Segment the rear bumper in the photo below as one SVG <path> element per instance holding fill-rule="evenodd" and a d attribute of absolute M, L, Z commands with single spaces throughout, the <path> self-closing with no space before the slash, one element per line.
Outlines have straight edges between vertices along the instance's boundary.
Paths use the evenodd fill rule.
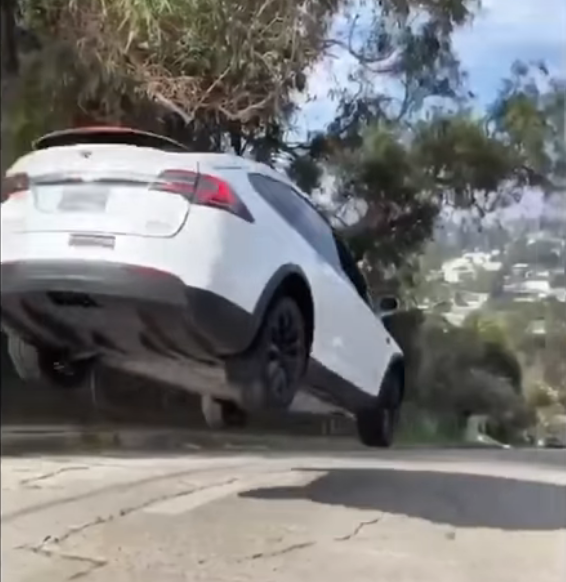
<path fill-rule="evenodd" d="M 245 350 L 252 341 L 256 329 L 254 316 L 235 304 L 210 291 L 186 286 L 182 280 L 170 274 L 149 268 L 101 261 L 29 261 L 5 263 L 0 266 L 0 288 L 3 325 L 25 335 L 34 334 L 29 330 L 41 326 L 37 316 L 38 311 L 43 314 L 46 327 L 52 319 L 65 318 L 70 311 L 53 304 L 53 293 L 83 294 L 91 298 L 93 303 L 120 318 L 127 311 L 148 316 L 158 324 L 160 320 L 174 326 L 178 341 L 182 343 L 181 327 L 209 355 L 220 356 L 238 353 Z M 73 306 L 75 334 L 72 341 L 84 336 L 77 310 L 80 306 Z M 85 316 L 84 325 L 88 327 L 87 321 L 96 321 L 89 312 L 89 319 Z M 180 353 L 186 353 L 181 344 Z M 112 335 L 119 336 L 117 332 L 112 331 Z M 30 320 L 30 305 L 33 312 Z"/>
<path fill-rule="evenodd" d="M 134 300 L 147 301 L 180 306 L 186 305 L 185 289 L 181 280 L 168 274 L 153 270 L 107 262 L 65 261 L 26 261 L 2 264 L 0 268 L 0 290 L 2 297 L 50 292 L 67 292 L 82 293 Z"/>

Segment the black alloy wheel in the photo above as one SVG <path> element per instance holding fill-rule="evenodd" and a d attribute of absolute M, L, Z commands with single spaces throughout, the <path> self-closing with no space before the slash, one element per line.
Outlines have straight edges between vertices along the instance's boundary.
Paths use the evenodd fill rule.
<path fill-rule="evenodd" d="M 303 317 L 295 302 L 289 299 L 285 299 L 276 305 L 275 309 L 270 313 L 266 323 L 266 336 L 268 343 L 265 355 L 263 378 L 268 407 L 285 408 L 291 404 L 296 392 L 296 386 L 304 371 L 306 355 L 304 325 Z"/>
<path fill-rule="evenodd" d="M 240 403 L 243 409 L 250 412 L 286 410 L 291 405 L 299 387 L 306 368 L 308 353 L 308 344 L 305 321 L 297 302 L 291 297 L 283 296 L 275 299 L 268 309 L 254 343 L 246 353 L 236 357 L 227 363 L 226 369 L 228 381 L 237 388 L 240 394 Z"/>

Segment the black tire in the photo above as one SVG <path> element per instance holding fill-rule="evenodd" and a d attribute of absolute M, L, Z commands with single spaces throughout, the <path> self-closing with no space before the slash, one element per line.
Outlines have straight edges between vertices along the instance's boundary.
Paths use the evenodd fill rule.
<path fill-rule="evenodd" d="M 55 352 L 39 348 L 26 342 L 16 335 L 8 335 L 8 351 L 15 370 L 19 377 L 26 381 L 35 382 L 43 382 L 60 389 L 75 389 L 85 386 L 91 370 L 91 363 L 86 361 L 70 362 Z"/>
<path fill-rule="evenodd" d="M 286 411 L 293 401 L 305 372 L 309 349 L 305 322 L 302 312 L 295 300 L 287 296 L 280 296 L 273 301 L 267 311 L 259 331 L 251 347 L 246 353 L 231 359 L 226 365 L 227 381 L 238 390 L 240 397 L 240 403 L 243 409 L 249 412 L 266 411 Z"/>
<path fill-rule="evenodd" d="M 201 408 L 203 416 L 209 428 L 217 430 L 221 430 L 229 428 L 244 428 L 247 423 L 247 414 L 236 404 L 229 401 L 215 399 L 209 396 L 203 396 L 201 399 Z"/>
<path fill-rule="evenodd" d="M 402 397 L 402 379 L 400 374 L 389 373 L 386 378 L 380 395 L 375 399 L 374 404 L 356 414 L 357 431 L 360 440 L 366 447 L 387 448 L 392 446 L 396 429 L 398 424 Z"/>

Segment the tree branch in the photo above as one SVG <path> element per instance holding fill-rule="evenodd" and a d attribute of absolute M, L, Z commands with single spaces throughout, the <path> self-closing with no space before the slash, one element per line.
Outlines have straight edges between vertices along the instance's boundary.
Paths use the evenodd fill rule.
<path fill-rule="evenodd" d="M 172 101 L 161 94 L 157 92 L 154 96 L 155 101 L 163 106 L 170 111 L 176 114 L 188 125 L 194 120 L 194 116 L 188 114 Z"/>
<path fill-rule="evenodd" d="M 336 39 L 329 39 L 323 45 L 323 51 L 327 51 L 333 47 L 338 47 L 347 52 L 352 56 L 363 66 L 375 74 L 385 74 L 394 72 L 397 68 L 401 51 L 397 49 L 392 48 L 385 54 L 370 56 L 361 51 L 354 48 L 354 38 L 356 35 L 356 27 L 361 15 L 357 13 L 350 25 L 347 41 Z"/>

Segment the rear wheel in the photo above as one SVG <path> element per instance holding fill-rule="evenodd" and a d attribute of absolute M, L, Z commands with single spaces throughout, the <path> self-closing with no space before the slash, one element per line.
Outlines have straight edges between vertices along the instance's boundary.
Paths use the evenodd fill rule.
<path fill-rule="evenodd" d="M 363 444 L 370 447 L 387 448 L 393 444 L 395 432 L 398 424 L 403 390 L 401 375 L 390 372 L 387 376 L 379 396 L 375 399 L 374 404 L 356 414 L 356 421 L 359 438 Z"/>
<path fill-rule="evenodd" d="M 287 410 L 293 401 L 305 371 L 308 354 L 308 345 L 305 321 L 297 302 L 291 297 L 283 296 L 274 300 L 268 309 L 257 336 L 249 350 L 244 354 L 231 359 L 227 364 L 227 379 L 239 391 L 242 407 L 247 411 L 276 410 Z"/>
<path fill-rule="evenodd" d="M 209 396 L 203 396 L 201 400 L 201 407 L 204 418 L 208 426 L 213 429 L 220 430 L 228 428 L 242 428 L 246 426 L 247 422 L 247 414 L 236 404 L 226 400 L 221 400 L 215 399 Z"/>
<path fill-rule="evenodd" d="M 85 386 L 91 372 L 92 367 L 91 362 L 84 360 L 73 361 L 61 353 L 52 350 L 44 349 L 32 345 L 15 335 L 8 335 L 8 352 L 17 374 L 24 380 L 28 381 L 43 382 L 60 389 L 74 389 Z"/>

